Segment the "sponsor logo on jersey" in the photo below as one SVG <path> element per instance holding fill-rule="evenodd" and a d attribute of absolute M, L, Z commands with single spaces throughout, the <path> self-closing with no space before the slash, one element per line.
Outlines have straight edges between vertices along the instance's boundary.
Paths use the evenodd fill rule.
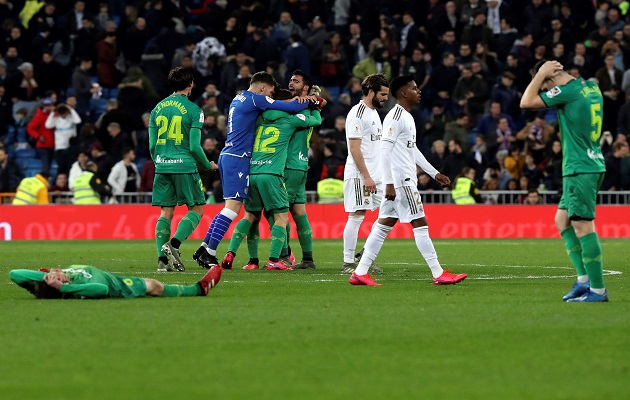
<path fill-rule="evenodd" d="M 306 117 L 302 114 L 297 114 L 295 115 L 303 121 L 306 121 Z"/>
<path fill-rule="evenodd" d="M 546 92 L 547 97 L 551 97 L 549 98 L 556 96 L 561 93 L 561 89 L 558 86 L 554 87 Z"/>
<path fill-rule="evenodd" d="M 379 135 L 371 134 L 371 141 L 377 141 L 381 140 L 381 135 Z"/>
<path fill-rule="evenodd" d="M 200 115 L 199 122 L 203 123 L 205 120 L 205 118 L 203 112 Z"/>
<path fill-rule="evenodd" d="M 66 269 L 61 270 L 65 273 L 70 274 L 80 274 L 85 278 L 92 278 L 92 275 L 83 269 L 66 268 L 68 269 Z"/>
<path fill-rule="evenodd" d="M 304 155 L 300 150 L 298 157 L 299 160 L 302 161 L 308 162 L 308 157 L 304 156 Z"/>
<path fill-rule="evenodd" d="M 601 152 L 597 153 L 595 153 L 592 149 L 588 149 L 587 152 L 587 154 L 589 158 L 594 160 L 597 159 L 604 159 L 604 157 L 602 153 Z"/>
<path fill-rule="evenodd" d="M 244 173 L 240 172 L 238 174 L 239 178 L 242 178 L 243 174 Z"/>
<path fill-rule="evenodd" d="M 416 147 L 414 146 L 416 145 L 415 141 L 408 141 L 407 143 L 407 147 L 410 148 Z"/>
<path fill-rule="evenodd" d="M 250 164 L 253 165 L 259 165 L 272 164 L 272 160 L 251 160 Z M 242 173 L 239 173 L 239 177 L 243 176 L 242 175 Z"/>
<path fill-rule="evenodd" d="M 178 159 L 170 159 L 164 158 L 157 154 L 155 162 L 157 164 L 175 164 L 184 163 L 184 160 L 180 158 Z"/>
<path fill-rule="evenodd" d="M 246 99 L 246 97 L 241 94 L 240 94 L 236 96 L 235 96 L 234 100 L 241 101 L 239 102 L 244 102 Z"/>

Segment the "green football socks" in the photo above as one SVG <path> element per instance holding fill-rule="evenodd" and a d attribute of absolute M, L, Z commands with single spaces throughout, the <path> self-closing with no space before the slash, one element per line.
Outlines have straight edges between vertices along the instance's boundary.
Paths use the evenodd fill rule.
<path fill-rule="evenodd" d="M 162 251 L 162 246 L 170 240 L 171 226 L 171 222 L 168 218 L 160 217 L 157 221 L 155 230 L 156 244 L 157 249 L 158 257 L 164 257 L 164 253 Z"/>
<path fill-rule="evenodd" d="M 573 227 L 574 226 L 570 226 L 559 232 L 564 240 L 567 254 L 576 271 L 578 276 L 583 276 L 587 274 L 583 261 L 582 247 Z"/>
<path fill-rule="evenodd" d="M 286 228 L 278 225 L 274 225 L 271 230 L 271 239 L 270 260 L 274 261 L 278 260 L 284 243 L 286 240 Z"/>
<path fill-rule="evenodd" d="M 199 296 L 203 294 L 202 290 L 199 284 L 190 285 L 186 286 L 180 285 L 170 285 L 164 284 L 164 291 L 162 297 L 182 297 Z"/>
<path fill-rule="evenodd" d="M 193 211 L 189 211 L 179 223 L 175 235 L 173 237 L 181 242 L 185 241 L 196 228 L 201 220 L 201 216 Z"/>
<path fill-rule="evenodd" d="M 255 223 L 257 224 L 252 224 L 247 235 L 247 243 L 248 251 L 250 259 L 258 259 L 258 244 L 260 236 L 259 231 L 259 223 Z"/>
<path fill-rule="evenodd" d="M 295 222 L 299 241 L 303 254 L 303 260 L 312 260 L 313 258 L 312 252 L 313 246 L 312 230 L 307 214 L 305 214 L 295 217 L 294 218 Z"/>
<path fill-rule="evenodd" d="M 604 289 L 603 268 L 602 248 L 596 231 L 583 236 L 579 239 L 582 249 L 582 255 L 583 263 L 590 280 L 590 287 L 593 289 Z"/>
<path fill-rule="evenodd" d="M 286 240 L 281 251 L 280 256 L 281 257 L 288 257 L 290 254 L 289 248 L 290 230 L 290 223 L 288 223 L 286 229 Z"/>
<path fill-rule="evenodd" d="M 249 233 L 252 223 L 243 217 L 236 225 L 232 234 L 232 237 L 230 241 L 228 251 L 236 254 L 243 240 L 246 236 L 249 238 Z"/>

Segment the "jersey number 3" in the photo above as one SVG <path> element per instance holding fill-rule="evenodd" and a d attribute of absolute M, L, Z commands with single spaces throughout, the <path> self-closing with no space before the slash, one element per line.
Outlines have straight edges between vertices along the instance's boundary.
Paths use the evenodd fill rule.
<path fill-rule="evenodd" d="M 156 119 L 156 123 L 158 126 L 158 137 L 156 143 L 158 145 L 165 145 L 167 139 L 175 141 L 175 145 L 181 145 L 183 137 L 181 126 L 182 118 L 181 116 L 173 116 L 170 122 L 167 117 L 163 116 L 158 116 Z M 167 131 L 168 130 L 167 136 L 165 139 L 163 136 Z"/>
<path fill-rule="evenodd" d="M 602 115 L 601 106 L 598 102 L 594 104 L 591 104 L 591 126 L 595 129 L 591 131 L 591 140 L 594 142 L 598 141 L 601 135 L 602 123 Z"/>

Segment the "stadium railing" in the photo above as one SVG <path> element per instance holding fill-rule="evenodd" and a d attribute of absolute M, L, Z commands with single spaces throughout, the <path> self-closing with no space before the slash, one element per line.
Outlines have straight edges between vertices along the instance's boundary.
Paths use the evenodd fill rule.
<path fill-rule="evenodd" d="M 480 195 L 484 202 L 479 205 L 504 204 L 521 204 L 527 195 L 527 191 L 480 191 Z M 127 192 L 104 199 L 103 204 L 150 204 L 152 192 Z M 630 191 L 599 191 L 597 204 L 630 204 Z M 419 191 L 425 204 L 454 204 L 450 191 Z M 49 199 L 51 204 L 73 204 L 73 192 L 50 192 Z M 561 194 L 557 191 L 539 191 L 541 200 L 540 204 L 558 204 Z M 0 193 L 0 204 L 10 204 L 16 193 Z M 314 191 L 307 191 L 307 203 L 317 203 L 317 193 Z M 212 197 L 210 192 L 208 192 L 208 198 Z"/>

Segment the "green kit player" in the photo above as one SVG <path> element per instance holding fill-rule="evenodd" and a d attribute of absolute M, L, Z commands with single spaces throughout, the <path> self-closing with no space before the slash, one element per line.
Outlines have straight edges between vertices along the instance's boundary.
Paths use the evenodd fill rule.
<path fill-rule="evenodd" d="M 557 108 L 562 145 L 563 161 L 563 192 L 555 218 L 555 223 L 564 241 L 568 255 L 577 272 L 577 280 L 570 292 L 563 297 L 564 302 L 608 302 L 608 296 L 604 285 L 602 251 L 594 223 L 597 194 L 605 175 L 605 162 L 599 145 L 602 123 L 603 98 L 600 89 L 595 83 L 574 77 L 563 71 L 562 65 L 556 61 L 540 61 L 534 68 L 535 75 L 522 97 L 521 109 Z"/>
<path fill-rule="evenodd" d="M 156 225 L 156 243 L 158 255 L 158 272 L 178 270 L 183 272 L 184 268 L 179 251 L 180 244 L 192 233 L 201 220 L 205 198 L 203 187 L 197 168 L 198 163 L 207 169 L 217 169 L 216 165 L 208 161 L 201 146 L 201 129 L 205 118 L 200 108 L 188 99 L 194 86 L 192 70 L 178 67 L 170 71 L 168 78 L 169 85 L 174 93 L 158 103 L 151 113 L 148 129 L 150 153 L 156 168 L 153 188 L 152 205 L 161 207 L 161 213 Z M 175 206 L 186 204 L 189 211 L 180 222 L 175 233 L 171 239 L 171 222 L 173 218 Z M 169 256 L 172 262 L 172 267 L 169 262 Z"/>
<path fill-rule="evenodd" d="M 312 116 L 307 116 L 301 113 L 294 115 L 282 111 L 266 110 L 258 120 L 250 167 L 249 198 L 245 200 L 245 216 L 235 227 L 228 252 L 224 258 L 222 266 L 227 269 L 231 268 L 237 250 L 243 239 L 249 232 L 253 224 L 258 224 L 263 210 L 272 213 L 274 218 L 269 218 L 271 227 L 271 247 L 269 260 L 266 266 L 267 270 L 293 270 L 279 260 L 280 254 L 287 235 L 286 228 L 288 221 L 289 200 L 284 180 L 284 173 L 287 160 L 287 154 L 290 140 L 296 129 L 307 129 L 321 124 L 321 117 L 318 110 L 313 111 Z M 278 90 L 274 95 L 274 100 L 288 100 L 294 96 L 287 90 Z M 258 264 L 249 263 L 244 269 L 258 269 Z"/>
<path fill-rule="evenodd" d="M 13 282 L 32 293 L 38 298 L 90 299 L 103 298 L 135 298 L 148 296 L 169 297 L 192 296 L 206 296 L 213 287 L 217 285 L 221 277 L 221 269 L 217 266 L 206 273 L 202 279 L 195 284 L 187 286 L 163 284 L 155 279 L 150 279 L 115 275 L 92 266 L 80 265 L 72 265 L 65 269 L 41 269 L 37 271 L 20 269 L 9 271 L 10 278 Z"/>

